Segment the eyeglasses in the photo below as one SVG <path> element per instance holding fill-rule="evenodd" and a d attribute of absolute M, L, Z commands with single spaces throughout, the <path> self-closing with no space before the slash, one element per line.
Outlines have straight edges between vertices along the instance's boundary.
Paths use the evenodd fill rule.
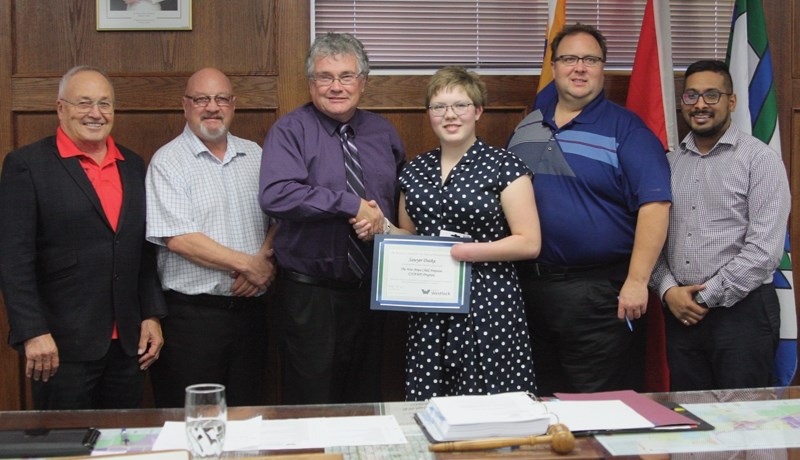
<path fill-rule="evenodd" d="M 217 106 L 222 107 L 226 107 L 231 105 L 235 100 L 235 96 L 231 95 L 197 96 L 192 96 L 184 95 L 184 98 L 190 99 L 195 107 L 206 107 L 210 103 L 213 98 Z"/>
<path fill-rule="evenodd" d="M 707 104 L 712 105 L 717 104 L 720 100 L 722 95 L 730 95 L 733 93 L 727 93 L 712 89 L 713 90 L 708 90 L 703 93 L 699 93 L 695 91 L 688 91 L 683 93 L 681 97 L 682 102 L 687 105 L 695 105 L 701 96 Z"/>
<path fill-rule="evenodd" d="M 454 114 L 458 116 L 463 115 L 468 111 L 469 107 L 475 105 L 470 102 L 458 102 L 451 105 L 439 104 L 435 104 L 428 107 L 430 113 L 434 116 L 440 117 L 445 115 L 448 109 L 452 108 Z"/>
<path fill-rule="evenodd" d="M 65 102 L 74 106 L 77 113 L 84 114 L 91 112 L 91 111 L 96 104 L 101 114 L 112 114 L 114 110 L 114 106 L 112 102 L 105 100 L 96 101 L 84 100 L 78 102 L 74 102 L 64 99 L 59 99 L 60 101 Z"/>
<path fill-rule="evenodd" d="M 602 58 L 597 56 L 585 56 L 581 57 L 573 55 L 563 55 L 554 58 L 553 61 L 556 62 L 560 62 L 567 66 L 576 66 L 579 61 L 583 62 L 584 65 L 588 67 L 596 67 L 601 63 L 606 61 Z"/>
<path fill-rule="evenodd" d="M 334 82 L 337 81 L 343 86 L 350 86 L 356 83 L 358 79 L 363 75 L 359 74 L 344 74 L 338 77 L 326 74 L 319 75 L 314 75 L 308 78 L 315 82 L 318 87 L 327 87 L 333 85 Z"/>

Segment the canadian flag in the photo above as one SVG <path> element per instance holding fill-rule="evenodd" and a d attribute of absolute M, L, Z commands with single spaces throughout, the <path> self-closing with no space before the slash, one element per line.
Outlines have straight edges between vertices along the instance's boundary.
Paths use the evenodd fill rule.
<path fill-rule="evenodd" d="M 674 77 L 671 47 L 669 4 L 668 0 L 648 0 L 647 2 L 628 90 L 626 107 L 641 117 L 646 124 L 660 139 L 666 151 L 673 150 L 677 147 L 676 103 L 674 87 Z M 645 379 L 645 390 L 655 392 L 669 390 L 669 371 L 666 359 L 663 310 L 657 295 L 651 292 L 648 304 L 648 319 L 647 368 Z"/>

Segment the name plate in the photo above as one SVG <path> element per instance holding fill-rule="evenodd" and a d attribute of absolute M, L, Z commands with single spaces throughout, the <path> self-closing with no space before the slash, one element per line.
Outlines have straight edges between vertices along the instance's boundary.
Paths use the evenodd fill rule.
<path fill-rule="evenodd" d="M 450 250 L 453 245 L 465 242 L 464 239 L 448 237 L 434 237 L 411 235 L 376 235 L 373 256 L 373 265 L 371 309 L 416 312 L 455 313 L 468 313 L 470 301 L 471 263 L 458 261 L 451 257 Z"/>

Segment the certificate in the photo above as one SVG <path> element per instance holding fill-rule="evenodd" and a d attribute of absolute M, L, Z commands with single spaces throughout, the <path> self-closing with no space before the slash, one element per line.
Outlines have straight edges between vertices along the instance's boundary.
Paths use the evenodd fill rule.
<path fill-rule="evenodd" d="M 469 312 L 471 269 L 471 263 L 457 261 L 451 257 L 450 250 L 453 245 L 466 240 L 457 238 L 408 235 L 376 235 L 373 257 L 373 267 L 371 309 L 415 312 L 464 313 Z"/>

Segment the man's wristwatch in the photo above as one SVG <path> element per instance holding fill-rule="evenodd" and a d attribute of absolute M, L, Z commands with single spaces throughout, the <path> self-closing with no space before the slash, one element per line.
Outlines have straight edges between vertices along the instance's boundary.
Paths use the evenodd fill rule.
<path fill-rule="evenodd" d="M 390 234 L 391 230 L 391 223 L 388 218 L 384 217 L 384 227 L 383 234 Z"/>

